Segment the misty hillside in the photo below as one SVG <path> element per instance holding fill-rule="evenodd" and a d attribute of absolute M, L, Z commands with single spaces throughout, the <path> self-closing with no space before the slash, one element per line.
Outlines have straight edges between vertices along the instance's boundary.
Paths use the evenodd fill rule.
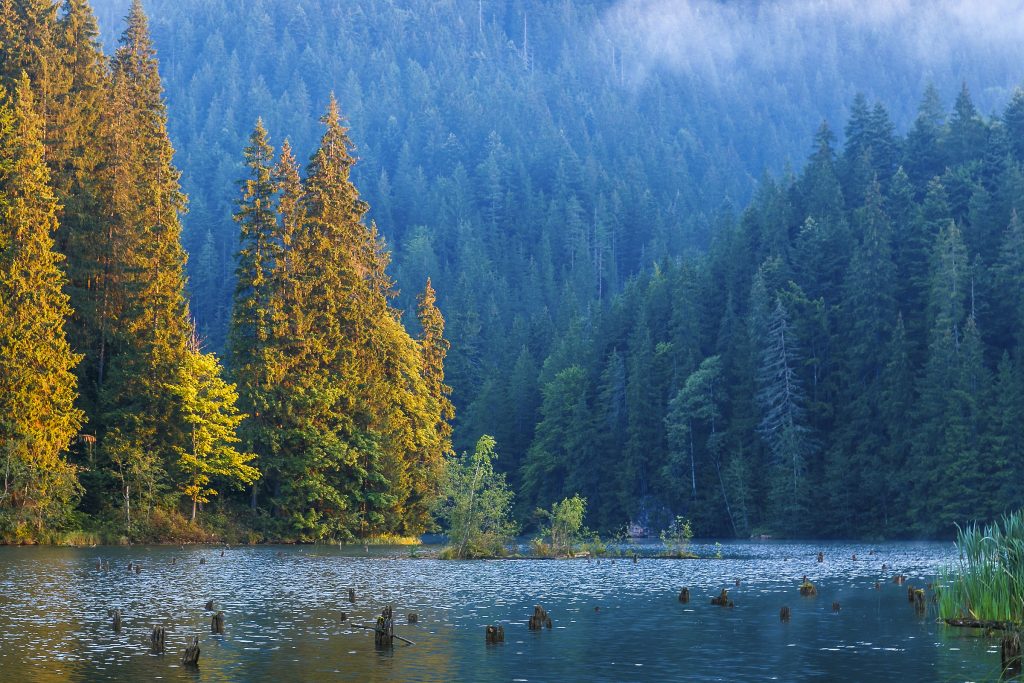
<path fill-rule="evenodd" d="M 434 280 L 452 343 L 447 372 L 458 414 L 454 443 L 461 451 L 484 432 L 499 435 L 500 463 L 517 485 L 531 476 L 524 470 L 554 377 L 591 342 L 596 356 L 576 359 L 591 375 L 573 389 L 590 397 L 585 421 L 592 418 L 602 372 L 622 372 L 622 392 L 631 373 L 628 337 L 636 321 L 611 331 L 601 309 L 620 310 L 625 283 L 654 264 L 705 251 L 719 234 L 728 233 L 766 175 L 782 176 L 780 191 L 769 181 L 756 200 L 785 190 L 820 146 L 814 135 L 822 121 L 829 123 L 840 151 L 856 121 L 892 137 L 888 173 L 918 160 L 901 138 L 930 106 L 943 121 L 966 84 L 974 117 L 999 117 L 1024 75 L 1024 51 L 998 2 L 972 9 L 957 3 L 874 3 L 548 2 L 214 2 L 154 0 L 147 5 L 169 106 L 169 127 L 190 205 L 182 236 L 188 253 L 192 310 L 211 349 L 223 346 L 230 310 L 238 229 L 231 219 L 242 174 L 240 153 L 258 116 L 263 118 L 275 145 L 290 137 L 302 160 L 310 154 L 320 130 L 315 121 L 332 91 L 337 96 L 360 158 L 353 175 L 374 220 L 391 247 L 401 306 L 409 312 L 428 275 Z M 714 353 L 717 316 L 701 321 L 700 342 L 659 386 L 646 430 L 660 435 L 631 446 L 654 460 L 668 457 L 670 443 L 659 425 L 671 399 L 701 359 Z M 609 495 L 583 486 L 603 526 L 637 513 L 636 501 L 653 495 L 651 506 L 686 506 L 685 501 L 651 492 L 636 470 Z M 99 0 L 95 6 L 107 41 L 115 38 L 127 1 Z M 815 424 L 817 442 L 830 441 L 838 396 L 815 397 L 824 422 Z M 836 295 L 851 253 L 847 250 L 825 290 L 804 280 L 806 306 L 814 306 L 814 292 Z M 750 280 L 759 260 L 729 288 L 737 316 L 746 317 Z M 724 527 L 724 512 L 706 507 L 706 529 L 744 533 L 756 520 Z M 863 198 L 863 186 L 834 207 L 853 226 Z M 917 328 L 916 372 L 921 371 L 928 330 Z M 624 432 L 604 446 L 610 463 L 620 457 Z M 551 494 L 533 488 L 520 503 L 546 505 Z M 770 491 L 761 488 L 749 502 L 765 516 Z M 724 302 L 716 279 L 705 273 L 695 279 Z M 563 483 L 573 478 L 557 467 L 533 472 Z M 924 200 L 928 177 L 914 177 L 916 203 Z M 825 311 L 823 334 L 838 335 L 833 312 Z M 970 182 L 953 217 L 965 219 Z M 740 441 L 758 440 L 752 418 Z M 753 244 L 729 247 L 771 256 Z M 965 155 L 983 154 L 984 140 Z M 930 83 L 937 101 L 924 98 Z M 810 366 L 832 361 L 814 356 Z"/>

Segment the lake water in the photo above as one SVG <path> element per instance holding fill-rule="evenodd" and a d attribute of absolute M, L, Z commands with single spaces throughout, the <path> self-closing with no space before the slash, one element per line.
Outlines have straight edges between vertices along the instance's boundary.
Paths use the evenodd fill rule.
<path fill-rule="evenodd" d="M 560 681 L 776 680 L 785 681 L 997 681 L 1000 665 L 998 642 L 936 624 L 933 605 L 927 616 L 919 617 L 892 576 L 900 572 L 918 587 L 932 580 L 937 567 L 953 557 L 951 543 L 888 544 L 732 542 L 721 545 L 722 559 L 695 560 L 449 561 L 410 558 L 409 548 L 274 547 L 206 547 L 0 548 L 0 681 L 188 680 L 193 681 Z M 397 633 L 416 643 L 375 652 L 372 632 L 354 628 L 353 623 L 371 624 L 388 601 L 395 606 Z M 554 629 L 530 633 L 526 623 L 535 603 L 543 605 L 553 617 Z M 201 654 L 198 671 L 179 665 L 187 637 L 200 635 Z M 167 627 L 167 654 L 148 654 L 153 624 Z M 209 598 L 226 614 L 225 635 L 210 635 Z M 485 624 L 504 623 L 506 643 L 485 645 Z M 817 598 L 800 597 L 797 586 L 805 573 L 819 587 Z M 736 606 L 727 610 L 708 603 L 725 586 Z M 122 631 L 114 633 L 107 609 L 123 609 Z M 690 587 L 691 603 L 682 606 L 676 598 L 682 586 Z M 695 543 L 695 552 L 713 557 L 714 545 Z M 791 607 L 791 623 L 779 623 L 780 607 Z M 129 560 L 143 565 L 140 574 L 126 570 Z M 408 611 L 419 614 L 418 624 L 405 624 Z M 110 561 L 109 572 L 95 569 L 100 560 Z M 348 603 L 348 588 L 356 589 L 356 604 Z M 832 601 L 841 602 L 841 612 L 832 613 Z M 816 562 L 817 551 L 825 551 L 825 563 Z"/>

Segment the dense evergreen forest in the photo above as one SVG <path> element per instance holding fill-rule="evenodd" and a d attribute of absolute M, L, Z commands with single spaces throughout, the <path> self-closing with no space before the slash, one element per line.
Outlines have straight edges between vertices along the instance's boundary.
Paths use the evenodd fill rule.
<path fill-rule="evenodd" d="M 258 123 L 245 150 L 241 192 L 236 190 L 234 216 L 241 233 L 226 372 L 194 327 L 186 297 L 180 217 L 186 206 L 171 148 L 157 62 L 141 3 L 133 2 L 112 59 L 102 54 L 94 15 L 85 0 L 26 0 L 0 4 L 0 450 L 4 484 L 0 502 L 0 539 L 21 542 L 48 540 L 85 526 L 96 538 L 138 540 L 202 539 L 246 529 L 258 537 L 310 540 L 417 535 L 428 529 L 444 456 L 450 452 L 450 405 L 443 367 L 448 342 L 429 280 L 420 299 L 418 340 L 402 327 L 387 272 L 388 256 L 349 177 L 354 158 L 334 100 L 322 118 L 323 134 L 304 174 L 286 143 L 278 156 Z M 200 506 L 235 487 L 251 486 L 249 514 L 204 526 L 195 524 Z"/>
<path fill-rule="evenodd" d="M 150 0 L 151 25 L 137 1 L 95 0 L 102 37 L 85 0 L 0 2 L 0 69 L 4 92 L 0 256 L 3 313 L 0 422 L 7 466 L 0 533 L 19 540 L 85 525 L 137 538 L 171 538 L 190 516 L 264 537 L 315 539 L 417 534 L 428 527 L 444 455 L 492 433 L 522 521 L 576 492 L 588 498 L 588 525 L 609 532 L 633 521 L 658 529 L 686 514 L 698 535 L 911 536 L 952 534 L 952 524 L 1022 506 L 1024 390 L 1024 233 L 1016 216 L 1024 193 L 1023 47 L 1002 33 L 938 4 L 913 23 L 896 10 L 761 3 L 386 1 L 266 0 L 248 3 Z M 799 49 L 806 31 L 820 38 L 816 51 Z"/>

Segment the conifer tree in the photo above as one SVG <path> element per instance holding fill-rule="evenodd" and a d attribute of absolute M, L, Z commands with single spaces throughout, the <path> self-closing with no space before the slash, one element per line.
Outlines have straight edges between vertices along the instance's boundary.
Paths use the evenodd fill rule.
<path fill-rule="evenodd" d="M 184 253 L 180 241 L 179 215 L 186 205 L 178 184 L 179 173 L 172 164 L 173 151 L 166 130 L 166 108 L 163 102 L 156 58 L 140 1 L 134 0 L 120 44 L 115 54 L 105 137 L 108 146 L 105 181 L 113 214 L 108 223 L 102 302 L 98 317 L 99 341 L 96 375 L 102 405 L 101 428 L 118 432 L 109 454 L 121 483 L 126 508 L 133 493 L 143 498 L 142 510 L 151 511 L 156 495 L 171 483 L 167 471 L 184 439 L 180 429 L 168 429 L 180 411 L 180 399 L 167 389 L 166 378 L 174 376 L 185 361 L 189 326 L 184 295 Z"/>
<path fill-rule="evenodd" d="M 57 204 L 48 183 L 49 175 L 44 159 L 42 116 L 38 114 L 27 74 L 22 74 L 11 99 L 0 89 L 0 456 L 3 460 L 3 490 L 0 496 L 0 526 L 6 534 L 22 524 L 30 524 L 35 535 L 43 531 L 45 523 L 62 523 L 79 491 L 75 468 L 66 460 L 66 451 L 83 421 L 82 412 L 73 406 L 78 392 L 74 371 L 79 358 L 69 347 L 64 328 L 71 311 L 63 286 L 67 283 L 60 267 L 61 257 L 54 247 Z"/>

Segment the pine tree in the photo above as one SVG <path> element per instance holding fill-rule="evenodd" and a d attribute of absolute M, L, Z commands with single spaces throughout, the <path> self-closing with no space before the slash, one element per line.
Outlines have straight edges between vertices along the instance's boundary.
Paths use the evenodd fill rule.
<path fill-rule="evenodd" d="M 104 123 L 107 144 L 105 178 L 111 215 L 103 251 L 102 299 L 97 322 L 99 346 L 95 371 L 103 411 L 97 420 L 99 429 L 117 433 L 107 449 L 107 438 L 101 438 L 101 450 L 107 453 L 121 485 L 126 511 L 134 494 L 145 512 L 151 510 L 159 492 L 171 485 L 168 468 L 176 459 L 175 449 L 185 438 L 180 429 L 169 429 L 179 411 L 179 400 L 167 387 L 165 378 L 175 376 L 185 359 L 190 326 L 184 296 L 184 252 L 181 245 L 179 216 L 186 202 L 178 186 L 179 173 L 171 163 L 173 152 L 166 130 L 166 108 L 163 102 L 156 58 L 140 1 L 134 0 L 113 64 L 111 95 Z"/>
<path fill-rule="evenodd" d="M 790 531 L 805 531 L 808 525 L 803 513 L 807 508 L 807 486 L 806 473 L 813 450 L 809 430 L 804 420 L 806 399 L 796 371 L 799 360 L 796 342 L 791 330 L 787 312 L 781 300 L 777 300 L 768 322 L 765 335 L 761 341 L 761 363 L 758 370 L 758 400 L 763 411 L 759 429 L 772 454 L 772 461 L 776 468 L 776 488 L 773 494 L 773 503 L 778 519 Z"/>
<path fill-rule="evenodd" d="M 64 328 L 71 311 L 67 295 L 63 291 L 66 280 L 60 269 L 61 257 L 54 247 L 57 203 L 48 184 L 49 174 L 44 159 L 41 116 L 37 112 L 28 76 L 23 73 L 11 98 L 0 89 L 0 456 L 3 460 L 4 486 L 0 499 L 0 534 L 21 534 L 21 540 L 43 531 L 45 523 L 63 523 L 79 491 L 75 468 L 66 460 L 65 453 L 83 421 L 83 413 L 73 406 L 78 393 L 74 370 L 79 360 L 68 344 Z M 29 524 L 33 530 L 26 534 L 20 525 Z"/>
<path fill-rule="evenodd" d="M 274 420 L 270 419 L 273 383 L 269 376 L 275 373 L 274 364 L 281 359 L 271 357 L 278 340 L 279 325 L 275 324 L 275 305 L 281 297 L 275 288 L 279 281 L 274 275 L 277 270 L 283 268 L 285 255 L 276 206 L 277 184 L 274 178 L 274 151 L 269 142 L 262 120 L 258 120 L 244 153 L 249 176 L 245 179 L 235 218 L 240 227 L 240 247 L 237 260 L 236 281 L 229 341 L 232 376 L 238 382 L 241 408 L 248 416 L 243 423 L 244 447 L 267 461 L 272 454 Z"/>

